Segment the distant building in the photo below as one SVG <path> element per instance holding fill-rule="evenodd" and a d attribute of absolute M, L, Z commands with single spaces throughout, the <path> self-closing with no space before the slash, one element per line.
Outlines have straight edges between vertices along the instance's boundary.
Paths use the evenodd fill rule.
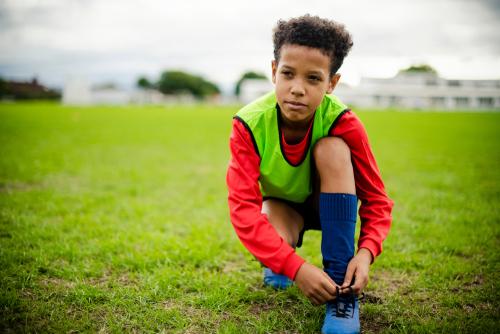
<path fill-rule="evenodd" d="M 34 78 L 30 81 L 24 82 L 6 80 L 8 81 L 2 81 L 0 87 L 0 98 L 7 100 L 17 100 L 50 99 L 59 99 L 61 96 L 59 92 L 46 87 L 39 83 L 37 79 Z"/>
<path fill-rule="evenodd" d="M 358 86 L 351 87 L 340 83 L 334 92 L 344 103 L 361 107 L 394 107 L 399 108 L 464 110 L 500 110 L 500 80 L 450 80 L 442 78 L 433 73 L 407 72 L 402 72 L 394 77 L 385 79 L 377 78 L 363 78 Z"/>
<path fill-rule="evenodd" d="M 274 89 L 273 84 L 269 80 L 265 79 L 245 79 L 241 84 L 240 89 L 240 93 L 239 98 L 240 102 L 246 104 L 265 94 Z"/>
<path fill-rule="evenodd" d="M 197 102 L 196 98 L 192 94 L 188 92 L 177 94 L 164 94 L 157 90 L 153 89 L 140 89 L 133 91 L 130 95 L 130 103 L 143 105 L 154 104 L 152 105 L 173 104 L 193 104 Z"/>
<path fill-rule="evenodd" d="M 64 88 L 63 87 L 62 101 L 64 104 L 75 105 L 86 105 L 91 104 L 91 95 L 90 84 L 85 79 L 81 78 L 73 78 L 66 81 Z"/>
<path fill-rule="evenodd" d="M 111 84 L 100 85 L 92 87 L 85 79 L 79 78 L 73 78 L 67 81 L 63 90 L 63 103 L 70 105 L 103 105 L 154 104 L 158 105 L 163 104 L 189 104 L 197 102 L 192 94 L 188 93 L 173 95 L 166 95 L 154 89 L 139 89 L 132 91 L 128 91 L 118 88 Z"/>
<path fill-rule="evenodd" d="M 157 90 L 151 89 L 141 89 L 134 91 L 131 95 L 131 103 L 143 105 L 156 105 L 165 103 L 165 95 Z"/>
<path fill-rule="evenodd" d="M 86 79 L 80 78 L 72 78 L 66 82 L 63 91 L 63 96 L 62 100 L 64 104 L 73 105 L 124 105 L 130 103 L 130 94 L 127 92 L 118 88 L 112 84 L 105 84 L 92 87 Z"/>

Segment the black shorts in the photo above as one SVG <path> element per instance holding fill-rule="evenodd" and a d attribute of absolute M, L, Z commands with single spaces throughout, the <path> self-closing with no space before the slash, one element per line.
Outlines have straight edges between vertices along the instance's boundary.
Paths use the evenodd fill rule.
<path fill-rule="evenodd" d="M 310 230 L 321 230 L 320 218 L 319 214 L 318 205 L 313 202 L 315 202 L 313 196 L 311 195 L 302 203 L 297 203 L 283 199 L 271 197 L 264 198 L 264 201 L 268 199 L 278 200 L 286 204 L 293 209 L 302 216 L 304 222 L 304 226 L 299 235 L 298 241 L 296 247 L 300 248 L 302 244 L 305 231 Z"/>

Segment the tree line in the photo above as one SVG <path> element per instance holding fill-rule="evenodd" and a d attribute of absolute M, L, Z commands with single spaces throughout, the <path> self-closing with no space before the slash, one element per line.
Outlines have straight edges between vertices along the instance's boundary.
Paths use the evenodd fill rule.
<path fill-rule="evenodd" d="M 147 77 L 140 77 L 137 81 L 137 86 L 146 89 L 156 89 L 165 94 L 176 94 L 189 93 L 200 99 L 219 94 L 220 90 L 217 85 L 203 78 L 203 77 L 180 71 L 166 71 L 161 74 L 159 80 L 156 82 L 151 82 Z"/>
<path fill-rule="evenodd" d="M 201 99 L 215 95 L 220 94 L 220 89 L 215 83 L 211 82 L 200 76 L 181 71 L 164 71 L 156 82 L 150 80 L 144 76 L 139 77 L 136 83 L 137 87 L 144 89 L 154 89 L 166 94 L 176 94 L 189 93 L 197 98 Z M 242 82 L 247 79 L 266 79 L 266 76 L 260 73 L 250 71 L 244 73 L 237 82 L 234 89 L 235 95 L 239 96 Z"/>

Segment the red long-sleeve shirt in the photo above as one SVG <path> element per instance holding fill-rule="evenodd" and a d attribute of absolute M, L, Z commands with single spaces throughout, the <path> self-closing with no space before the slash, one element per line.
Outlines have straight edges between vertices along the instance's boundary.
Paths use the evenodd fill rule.
<path fill-rule="evenodd" d="M 267 216 L 261 212 L 263 200 L 258 181 L 260 173 L 260 158 L 255 150 L 250 133 L 239 120 L 234 119 L 230 142 L 231 157 L 226 178 L 229 194 L 228 199 L 230 211 L 230 218 L 237 234 L 244 246 L 262 263 L 275 272 L 283 274 L 293 279 L 304 260 L 296 253 L 294 249 L 283 240 L 269 222 Z M 393 203 L 386 194 L 379 170 L 369 144 L 365 128 L 357 116 L 351 111 L 346 111 L 331 130 L 330 135 L 342 138 L 350 148 L 356 187 L 356 193 L 361 202 L 359 213 L 361 221 L 361 227 L 358 248 L 367 248 L 372 254 L 374 258 L 382 252 L 382 243 L 388 233 L 391 223 L 391 214 Z M 302 145 L 289 145 L 282 143 L 287 156 L 301 156 L 306 147 L 303 143 L 302 150 L 297 151 L 297 147 Z"/>

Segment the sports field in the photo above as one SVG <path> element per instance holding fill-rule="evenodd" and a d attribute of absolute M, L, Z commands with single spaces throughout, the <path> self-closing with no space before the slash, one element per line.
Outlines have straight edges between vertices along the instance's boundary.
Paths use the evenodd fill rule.
<path fill-rule="evenodd" d="M 232 115 L 238 107 L 189 106 L 185 107 L 63 107 L 53 103 L 0 104 L 0 332 L 56 332 L 275 333 L 318 333 L 321 327 L 324 308 L 311 305 L 296 287 L 284 292 L 276 292 L 262 286 L 260 266 L 240 243 L 229 221 L 226 198 L 225 173 L 229 157 L 228 140 Z M 500 324 L 500 113 L 446 113 L 432 112 L 358 111 L 365 124 L 389 195 L 395 202 L 392 231 L 384 244 L 384 252 L 373 264 L 365 301 L 361 306 L 362 327 L 365 332 L 426 333 L 444 332 L 495 333 Z M 299 253 L 317 265 L 321 264 L 319 232 L 308 232 Z"/>

